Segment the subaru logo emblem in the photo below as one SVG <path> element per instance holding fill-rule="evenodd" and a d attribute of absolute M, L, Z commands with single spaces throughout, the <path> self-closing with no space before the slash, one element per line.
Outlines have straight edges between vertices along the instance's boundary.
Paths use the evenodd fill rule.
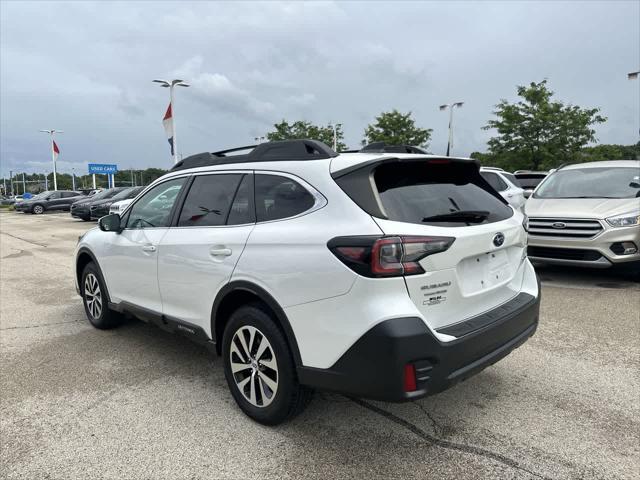
<path fill-rule="evenodd" d="M 493 240 L 493 244 L 497 247 L 498 247 L 502 246 L 505 240 L 505 237 L 503 233 L 499 232 L 494 236 Z"/>
<path fill-rule="evenodd" d="M 566 226 L 566 224 L 562 222 L 556 222 L 552 224 L 552 227 L 558 229 L 564 229 Z"/>

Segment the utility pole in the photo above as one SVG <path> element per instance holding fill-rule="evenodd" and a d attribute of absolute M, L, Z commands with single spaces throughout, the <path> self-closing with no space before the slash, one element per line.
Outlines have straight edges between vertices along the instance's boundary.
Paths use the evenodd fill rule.
<path fill-rule="evenodd" d="M 56 152 L 57 149 L 54 140 L 54 134 L 59 133 L 65 133 L 60 130 L 49 129 L 51 130 L 40 130 L 40 132 L 47 133 L 51 136 L 51 149 L 53 168 L 53 172 L 54 190 L 58 191 L 57 190 L 57 185 L 56 164 L 57 156 L 58 152 Z"/>
<path fill-rule="evenodd" d="M 453 146 L 453 108 L 461 108 L 464 102 L 454 102 L 456 103 L 442 105 L 438 108 L 442 111 L 448 109 L 450 110 L 449 125 L 449 132 L 447 149 L 446 156 L 450 156 L 451 150 Z"/>
<path fill-rule="evenodd" d="M 174 79 L 170 81 L 159 79 L 157 79 L 152 82 L 159 83 L 162 88 L 169 88 L 170 94 L 170 101 L 169 108 L 165 117 L 164 122 L 170 122 L 171 137 L 169 139 L 170 144 L 172 145 L 174 164 L 179 162 L 178 146 L 176 132 L 175 105 L 174 93 L 173 92 L 175 86 L 188 87 L 191 85 L 179 79 Z M 165 124 L 166 129 L 166 123 Z"/>

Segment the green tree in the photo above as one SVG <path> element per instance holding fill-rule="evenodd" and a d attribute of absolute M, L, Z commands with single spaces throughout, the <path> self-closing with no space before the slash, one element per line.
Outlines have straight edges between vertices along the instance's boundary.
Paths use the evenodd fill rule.
<path fill-rule="evenodd" d="M 549 169 L 564 163 L 574 161 L 579 158 L 579 151 L 589 143 L 596 141 L 593 125 L 605 122 L 607 118 L 599 115 L 599 108 L 583 108 L 573 105 L 565 105 L 562 101 L 552 101 L 554 93 L 548 88 L 546 79 L 538 83 L 532 82 L 527 86 L 517 86 L 517 94 L 522 99 L 515 103 L 510 103 L 504 99 L 497 104 L 493 113 L 497 118 L 489 121 L 483 129 L 488 130 L 493 129 L 497 130 L 497 135 L 488 141 L 489 154 L 493 157 L 492 162 L 497 166 L 507 163 L 517 162 L 521 168 Z"/>
<path fill-rule="evenodd" d="M 415 120 L 411 117 L 412 111 L 404 114 L 395 109 L 389 112 L 383 112 L 375 118 L 375 123 L 367 126 L 364 133 L 368 143 L 381 141 L 389 144 L 418 146 L 423 148 L 427 148 L 431 137 L 432 129 L 423 129 L 415 126 Z"/>
<path fill-rule="evenodd" d="M 300 120 L 290 123 L 283 119 L 280 123 L 274 124 L 274 131 L 267 133 L 267 139 L 270 141 L 276 141 L 294 139 L 311 139 L 321 141 L 329 146 L 333 146 L 333 139 L 334 133 L 332 125 L 323 126 L 315 125 L 309 122 Z M 341 124 L 336 124 L 337 151 L 347 150 L 347 145 L 343 142 L 344 136 Z"/>

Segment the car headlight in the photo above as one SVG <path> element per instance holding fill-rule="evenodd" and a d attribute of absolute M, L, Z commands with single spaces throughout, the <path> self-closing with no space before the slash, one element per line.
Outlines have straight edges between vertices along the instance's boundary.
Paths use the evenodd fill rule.
<path fill-rule="evenodd" d="M 640 211 L 635 211 L 607 218 L 606 219 L 607 223 L 613 227 L 623 227 L 636 226 L 640 225 Z"/>

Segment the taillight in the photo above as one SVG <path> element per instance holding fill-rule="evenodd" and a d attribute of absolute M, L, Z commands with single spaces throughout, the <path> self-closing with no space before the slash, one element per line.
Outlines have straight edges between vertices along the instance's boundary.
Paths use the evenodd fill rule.
<path fill-rule="evenodd" d="M 455 239 L 451 237 L 401 236 L 378 237 L 374 236 L 355 236 L 351 237 L 338 237 L 331 240 L 328 244 L 329 249 L 346 265 L 359 274 L 369 277 L 387 277 L 422 274 L 424 270 L 418 261 L 429 255 L 446 251 L 451 245 Z"/>

